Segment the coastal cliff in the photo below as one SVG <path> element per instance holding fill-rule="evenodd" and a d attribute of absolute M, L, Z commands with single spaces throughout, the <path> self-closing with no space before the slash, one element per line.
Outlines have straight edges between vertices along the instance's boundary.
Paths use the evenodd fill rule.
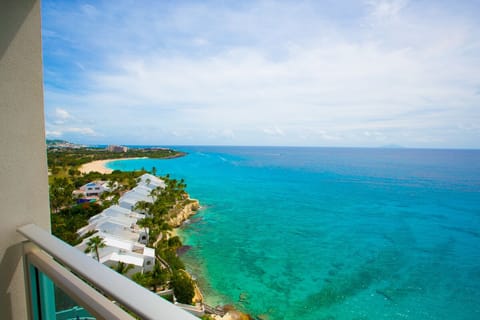
<path fill-rule="evenodd" d="M 199 201 L 195 199 L 188 199 L 178 207 L 173 209 L 169 214 L 168 221 L 167 219 L 168 224 L 174 228 L 177 228 L 181 226 L 183 222 L 185 222 L 188 218 L 196 213 L 200 207 Z"/>

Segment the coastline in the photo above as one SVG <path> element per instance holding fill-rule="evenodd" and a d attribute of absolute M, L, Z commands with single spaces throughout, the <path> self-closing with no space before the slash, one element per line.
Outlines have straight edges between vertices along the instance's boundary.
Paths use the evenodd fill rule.
<path fill-rule="evenodd" d="M 111 159 L 97 160 L 86 163 L 80 166 L 78 170 L 83 174 L 86 174 L 92 172 L 98 172 L 102 174 L 109 174 L 113 172 L 113 170 L 106 167 L 107 164 L 112 161 L 125 160 L 145 159 L 148 157 L 133 157 L 131 158 L 117 158 Z"/>
<path fill-rule="evenodd" d="M 217 320 L 246 319 L 252 319 L 251 317 L 235 309 L 230 305 L 211 307 L 205 303 L 205 297 L 197 281 L 194 281 L 194 288 L 195 294 L 192 302 L 200 309 L 198 311 L 202 310 L 206 315 L 210 315 L 211 319 Z M 191 202 L 185 205 L 172 216 L 169 217 L 168 223 L 172 226 L 172 230 L 170 232 L 170 237 L 177 236 L 180 229 L 190 217 L 198 213 L 198 211 L 201 207 L 199 201 L 196 199 L 192 199 L 188 194 L 188 198 Z M 98 172 L 102 174 L 111 174 L 114 170 L 107 168 L 107 164 L 112 161 L 125 160 L 145 159 L 149 157 L 132 157 L 130 158 L 119 158 L 99 160 L 92 161 L 84 164 L 79 167 L 79 170 L 83 175 L 91 172 Z M 166 159 L 170 159 L 184 156 L 184 154 L 165 158 Z M 185 270 L 191 277 L 193 276 Z"/>

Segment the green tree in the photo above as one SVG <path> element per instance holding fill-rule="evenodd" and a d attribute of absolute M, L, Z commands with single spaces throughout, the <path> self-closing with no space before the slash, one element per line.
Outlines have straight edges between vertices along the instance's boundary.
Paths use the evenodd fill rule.
<path fill-rule="evenodd" d="M 142 286 L 148 288 L 150 287 L 151 279 L 151 277 L 147 274 L 149 273 L 143 273 L 140 272 L 133 274 L 132 279 L 133 281 Z"/>
<path fill-rule="evenodd" d="M 49 195 L 50 193 L 50 205 L 52 213 L 58 213 L 61 208 L 66 207 L 72 204 L 74 199 L 72 194 L 75 187 L 65 178 L 55 178 L 50 186 Z"/>
<path fill-rule="evenodd" d="M 116 266 L 111 268 L 113 269 L 117 272 L 123 275 L 127 273 L 133 268 L 134 268 L 134 265 L 130 264 L 127 264 L 122 262 L 118 262 Z"/>
<path fill-rule="evenodd" d="M 174 250 L 176 250 L 181 247 L 183 245 L 179 237 L 177 236 L 175 236 L 168 239 L 168 247 Z"/>
<path fill-rule="evenodd" d="M 187 273 L 183 270 L 178 270 L 174 272 L 171 281 L 175 296 L 178 302 L 186 304 L 192 304 L 192 300 L 195 294 L 193 281 Z"/>
<path fill-rule="evenodd" d="M 134 211 L 138 211 L 141 213 L 149 215 L 152 204 L 146 201 L 141 200 L 136 203 L 133 208 Z"/>
<path fill-rule="evenodd" d="M 84 252 L 87 253 L 94 252 L 98 262 L 99 261 L 100 261 L 99 249 L 102 248 L 104 248 L 106 245 L 102 238 L 100 236 L 96 236 L 90 238 L 87 243 L 87 247 Z"/>
<path fill-rule="evenodd" d="M 161 286 L 166 285 L 170 277 L 170 274 L 168 270 L 162 267 L 160 263 L 156 263 L 151 273 L 152 281 L 151 279 L 151 284 L 153 287 L 153 291 L 157 291 L 157 286 Z"/>

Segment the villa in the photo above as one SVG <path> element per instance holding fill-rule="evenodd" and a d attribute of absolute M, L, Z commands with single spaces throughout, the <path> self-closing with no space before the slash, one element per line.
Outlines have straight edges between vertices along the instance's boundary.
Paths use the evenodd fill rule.
<path fill-rule="evenodd" d="M 138 178 L 138 183 L 136 187 L 131 190 L 127 192 L 120 198 L 118 203 L 120 207 L 130 210 L 134 210 L 135 205 L 140 201 L 144 201 L 149 203 L 153 203 L 155 201 L 151 195 L 152 191 L 157 188 L 165 188 L 165 182 L 157 177 L 153 175 L 149 174 L 145 174 Z"/>
<path fill-rule="evenodd" d="M 119 238 L 131 241 L 136 241 L 145 245 L 148 241 L 148 232 L 145 230 L 138 227 L 136 223 L 145 217 L 144 215 L 121 207 L 117 205 L 115 205 L 106 209 L 99 214 L 94 216 L 89 219 L 89 224 L 86 226 L 78 230 L 79 236 L 83 236 L 89 232 L 96 230 Z"/>
<path fill-rule="evenodd" d="M 123 195 L 119 200 L 118 205 L 114 205 L 106 209 L 100 213 L 90 218 L 88 225 L 78 230 L 79 236 L 84 236 L 91 232 L 96 232 L 92 235 L 84 239 L 76 248 L 85 251 L 88 241 L 91 237 L 98 236 L 102 238 L 106 246 L 99 249 L 99 261 L 107 266 L 114 267 L 121 262 L 134 267 L 125 275 L 130 276 L 138 272 L 145 272 L 153 270 L 155 263 L 155 250 L 145 246 L 148 242 L 148 230 L 141 228 L 137 225 L 137 221 L 146 217 L 143 213 L 133 211 L 136 204 L 140 201 L 145 201 L 152 204 L 154 200 L 150 193 L 157 188 L 165 188 L 164 181 L 151 174 L 145 174 L 138 178 L 138 182 L 137 186 Z M 100 189 L 108 183 L 101 181 L 97 181 L 86 184 L 82 187 L 91 188 L 96 192 L 96 188 Z"/>
<path fill-rule="evenodd" d="M 137 186 L 144 186 L 152 190 L 158 187 L 163 188 L 166 186 L 164 181 L 155 176 L 147 173 L 139 177 L 139 181 Z"/>
<path fill-rule="evenodd" d="M 125 275 L 129 277 L 138 272 L 144 273 L 153 270 L 155 263 L 155 249 L 147 247 L 143 244 L 125 239 L 106 233 L 100 231 L 92 236 L 98 236 L 102 238 L 105 244 L 105 248 L 99 248 L 99 261 L 103 264 L 112 268 L 116 267 L 118 263 L 122 263 L 133 266 Z M 82 251 L 85 251 L 89 237 L 83 240 L 80 244 L 75 247 Z M 95 257 L 95 253 L 88 253 L 89 256 Z"/>
<path fill-rule="evenodd" d="M 93 181 L 84 185 L 79 188 L 80 192 L 84 194 L 84 196 L 89 197 L 94 196 L 98 196 L 104 192 L 109 191 L 110 191 L 116 187 L 114 184 L 112 188 L 110 185 L 110 182 L 106 181 Z"/>

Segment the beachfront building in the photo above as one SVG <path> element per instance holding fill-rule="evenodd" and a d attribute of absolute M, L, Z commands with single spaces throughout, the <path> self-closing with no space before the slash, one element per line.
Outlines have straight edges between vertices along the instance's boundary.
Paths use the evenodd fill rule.
<path fill-rule="evenodd" d="M 111 236 L 144 244 L 148 243 L 148 230 L 139 227 L 136 223 L 145 217 L 144 215 L 121 207 L 117 205 L 115 205 L 106 209 L 100 213 L 90 218 L 88 225 L 78 230 L 77 232 L 80 236 L 84 236 L 89 232 L 98 231 Z"/>
<path fill-rule="evenodd" d="M 136 205 L 140 201 L 144 201 L 149 203 L 153 203 L 152 191 L 158 188 L 165 188 L 164 181 L 151 174 L 145 174 L 137 179 L 137 186 L 123 195 L 119 200 L 118 205 L 114 205 L 106 209 L 100 213 L 90 218 L 88 225 L 78 230 L 77 233 L 82 237 L 94 231 L 95 233 L 82 241 L 83 242 L 76 247 L 84 252 L 87 246 L 88 239 L 95 236 L 100 236 L 103 240 L 106 246 L 99 250 L 99 261 L 104 264 L 109 266 L 114 267 L 119 263 L 129 264 L 133 266 L 129 271 L 127 275 L 132 275 L 138 272 L 144 272 L 153 270 L 155 260 L 154 249 L 146 247 L 148 240 L 148 229 L 141 228 L 137 225 L 137 221 L 146 217 L 142 212 L 133 211 Z M 105 183 L 101 181 L 97 181 L 85 185 L 86 188 L 92 188 L 94 192 L 97 188 L 101 189 Z"/>
<path fill-rule="evenodd" d="M 139 177 L 137 186 L 144 186 L 152 190 L 159 187 L 163 189 L 166 186 L 164 181 L 161 179 L 151 174 L 146 173 Z"/>
<path fill-rule="evenodd" d="M 86 239 L 75 247 L 84 252 L 87 247 L 88 240 L 92 237 L 98 236 L 102 238 L 105 245 L 105 247 L 98 249 L 99 253 L 99 261 L 103 264 L 108 266 L 114 268 L 120 263 L 132 266 L 125 275 L 129 277 L 138 272 L 144 273 L 153 270 L 155 263 L 155 249 L 147 247 L 143 244 L 133 241 L 114 236 L 108 233 L 99 232 Z M 86 254 L 96 259 L 96 253 L 92 252 Z"/>
<path fill-rule="evenodd" d="M 148 239 L 148 230 L 141 228 L 136 224 L 138 220 L 143 219 L 145 215 L 130 211 L 117 205 L 114 205 L 106 209 L 99 214 L 94 216 L 89 219 L 89 224 L 78 231 L 79 236 L 84 236 L 90 232 L 96 232 L 84 240 L 76 247 L 84 252 L 87 247 L 88 240 L 92 237 L 98 236 L 102 238 L 106 246 L 99 249 L 99 261 L 104 264 L 111 267 L 115 267 L 120 263 L 132 266 L 125 275 L 130 276 L 138 272 L 143 272 L 152 271 L 155 264 L 155 250 L 146 246 Z"/>
<path fill-rule="evenodd" d="M 118 205 L 123 208 L 126 209 L 130 210 L 134 210 L 136 204 L 140 201 L 144 201 L 149 203 L 153 203 L 153 197 L 148 194 L 145 194 L 142 189 L 135 187 L 135 188 L 125 193 L 119 200 Z"/>
<path fill-rule="evenodd" d="M 165 188 L 165 182 L 157 177 L 153 175 L 149 174 L 145 174 L 138 178 L 138 182 L 136 187 L 131 190 L 127 192 L 120 198 L 118 203 L 120 207 L 130 210 L 134 210 L 136 204 L 140 201 L 144 201 L 149 203 L 153 203 L 154 199 L 151 194 L 154 189 L 161 188 L 161 189 Z M 137 212 L 142 213 L 138 209 Z"/>

